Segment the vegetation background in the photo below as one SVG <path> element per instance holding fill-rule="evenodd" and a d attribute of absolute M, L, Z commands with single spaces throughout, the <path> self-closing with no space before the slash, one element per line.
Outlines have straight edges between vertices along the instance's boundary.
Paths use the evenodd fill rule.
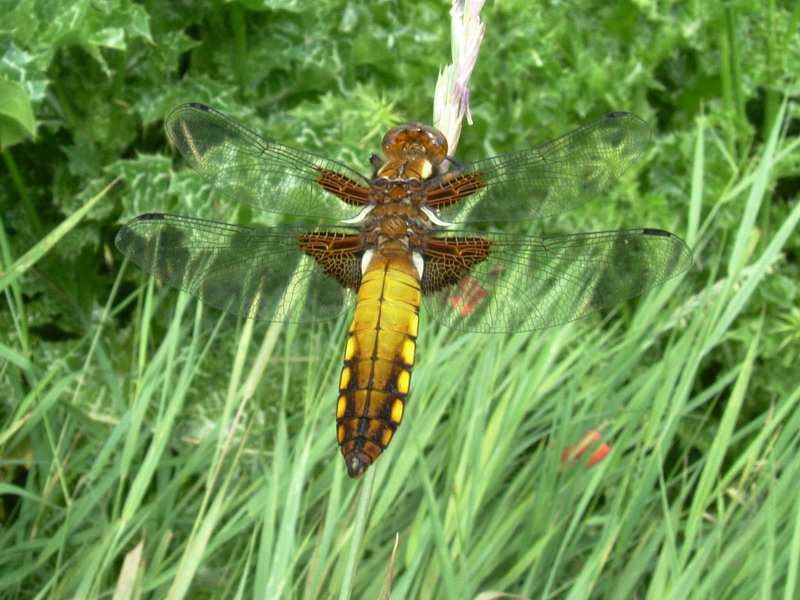
<path fill-rule="evenodd" d="M 278 218 L 238 209 L 212 191 L 167 145 L 162 120 L 177 104 L 197 100 L 211 105 L 275 140 L 331 156 L 363 171 L 386 128 L 408 119 L 430 120 L 436 74 L 450 60 L 449 5 L 442 1 L 242 0 L 235 2 L 0 0 L 0 291 L 0 598 L 378 598 L 403 598 L 797 598 L 800 555 L 799 264 L 800 116 L 800 2 L 505 1 L 485 6 L 486 37 L 470 86 L 474 124 L 464 128 L 458 155 L 469 160 L 541 143 L 611 109 L 637 112 L 654 127 L 652 148 L 609 195 L 560 218 L 513 227 L 520 232 L 546 233 L 646 226 L 670 229 L 688 241 L 696 256 L 691 272 L 616 310 L 546 331 L 502 336 L 455 333 L 423 320 L 408 414 L 388 452 L 364 480 L 349 481 L 335 442 L 333 414 L 346 320 L 314 327 L 245 322 L 220 314 L 124 265 L 112 242 L 120 224 L 142 212 L 161 211 L 247 223 L 274 224 Z M 562 456 L 593 429 L 612 450 L 594 467 Z"/>

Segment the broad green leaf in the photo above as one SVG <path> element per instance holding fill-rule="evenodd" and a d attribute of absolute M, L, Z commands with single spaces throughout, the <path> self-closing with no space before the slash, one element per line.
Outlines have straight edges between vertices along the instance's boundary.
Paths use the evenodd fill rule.
<path fill-rule="evenodd" d="M 0 148 L 4 148 L 14 144 L 26 138 L 33 138 L 35 134 L 36 124 L 29 97 L 20 84 L 0 77 Z"/>

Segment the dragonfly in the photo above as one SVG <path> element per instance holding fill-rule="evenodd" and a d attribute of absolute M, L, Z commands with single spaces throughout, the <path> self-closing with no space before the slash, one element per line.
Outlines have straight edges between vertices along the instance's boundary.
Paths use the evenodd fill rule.
<path fill-rule="evenodd" d="M 337 439 L 350 477 L 359 478 L 387 448 L 403 418 L 415 359 L 421 303 L 433 319 L 456 330 L 491 333 L 530 331 L 564 324 L 630 299 L 689 269 L 693 254 L 680 238 L 662 229 L 644 228 L 544 236 L 521 235 L 464 228 L 465 224 L 539 219 L 572 210 L 608 189 L 645 149 L 651 134 L 646 122 L 631 112 L 611 112 L 545 144 L 473 162 L 461 162 L 448 155 L 448 140 L 435 128 L 416 121 L 392 128 L 382 139 L 382 155 L 370 155 L 370 177 L 333 160 L 264 138 L 224 114 L 204 104 L 192 103 L 178 107 L 166 118 L 167 135 L 189 164 L 232 200 L 263 211 L 316 219 L 321 225 L 252 227 L 161 213 L 144 214 L 123 225 L 116 238 L 116 247 L 131 261 L 166 284 L 189 293 L 214 308 L 249 319 L 303 323 L 335 319 L 356 305 L 346 342 L 335 410 Z"/>

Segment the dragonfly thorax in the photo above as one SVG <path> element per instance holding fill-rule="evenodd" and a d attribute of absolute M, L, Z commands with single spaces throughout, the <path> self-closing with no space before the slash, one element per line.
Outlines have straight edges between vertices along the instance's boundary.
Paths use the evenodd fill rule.
<path fill-rule="evenodd" d="M 415 156 L 411 157 L 392 157 L 380 166 L 376 173 L 378 180 L 409 182 L 414 181 L 426 180 L 437 174 L 434 168 L 434 164 L 424 156 Z"/>

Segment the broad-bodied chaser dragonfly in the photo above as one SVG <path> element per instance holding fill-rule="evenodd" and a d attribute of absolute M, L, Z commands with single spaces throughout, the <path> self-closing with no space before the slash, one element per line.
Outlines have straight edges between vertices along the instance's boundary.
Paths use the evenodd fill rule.
<path fill-rule="evenodd" d="M 665 230 L 645 228 L 540 237 L 452 228 L 465 223 L 539 219 L 573 209 L 610 187 L 644 149 L 650 137 L 648 125 L 633 113 L 611 112 L 543 145 L 465 164 L 449 157 L 447 139 L 435 128 L 416 122 L 392 128 L 382 140 L 383 157 L 371 155 L 372 176 L 367 177 L 335 161 L 263 138 L 207 105 L 192 103 L 178 107 L 165 121 L 170 139 L 189 163 L 220 190 L 236 201 L 264 211 L 340 222 L 324 227 L 248 227 L 161 213 L 143 214 L 121 228 L 115 244 L 127 258 L 169 285 L 192 294 L 212 307 L 246 318 L 305 323 L 334 318 L 357 305 L 346 343 L 336 408 L 337 437 L 350 477 L 360 477 L 387 447 L 403 417 L 416 350 L 419 307 L 423 298 L 429 315 L 444 325 L 465 331 L 512 332 L 541 329 L 569 322 L 637 295 L 688 269 L 693 258 L 685 242 Z"/>

